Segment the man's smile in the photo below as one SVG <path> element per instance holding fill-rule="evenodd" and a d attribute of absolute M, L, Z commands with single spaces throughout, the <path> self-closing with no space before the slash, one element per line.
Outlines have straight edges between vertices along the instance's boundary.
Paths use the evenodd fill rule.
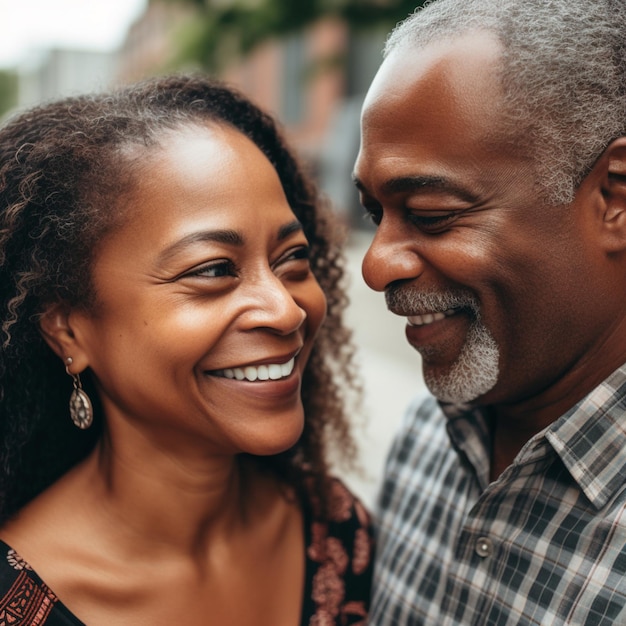
<path fill-rule="evenodd" d="M 443 312 L 435 312 L 416 315 L 411 315 L 407 317 L 408 324 L 411 326 L 421 326 L 430 324 L 436 321 L 442 320 L 454 314 L 458 310 L 454 308 L 450 308 Z"/>

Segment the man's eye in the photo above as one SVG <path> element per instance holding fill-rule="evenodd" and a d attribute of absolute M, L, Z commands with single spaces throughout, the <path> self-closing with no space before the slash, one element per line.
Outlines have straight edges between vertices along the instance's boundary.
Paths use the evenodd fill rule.
<path fill-rule="evenodd" d="M 382 210 L 378 209 L 373 209 L 365 208 L 365 211 L 363 215 L 363 219 L 372 223 L 377 226 L 379 226 L 381 222 L 382 218 Z"/>
<path fill-rule="evenodd" d="M 457 216 L 457 213 L 428 214 L 421 214 L 409 213 L 408 220 L 424 232 L 435 233 L 445 230 L 450 224 L 454 222 Z"/>

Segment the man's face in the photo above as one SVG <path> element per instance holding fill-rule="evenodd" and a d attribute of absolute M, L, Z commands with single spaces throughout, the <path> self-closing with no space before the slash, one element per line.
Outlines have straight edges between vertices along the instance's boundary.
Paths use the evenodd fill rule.
<path fill-rule="evenodd" d="M 497 80 L 499 45 L 491 38 L 474 34 L 421 49 L 397 49 L 385 60 L 368 93 L 363 110 L 361 149 L 354 170 L 363 205 L 378 228 L 363 262 L 363 276 L 371 288 L 385 292 L 389 309 L 407 317 L 407 339 L 422 355 L 425 380 L 432 392 L 442 400 L 460 402 L 517 403 L 536 396 L 586 363 L 590 351 L 606 340 L 611 318 L 598 307 L 598 298 L 607 291 L 601 257 L 588 234 L 593 227 L 580 190 L 571 206 L 546 206 L 537 187 L 532 163 L 493 132 L 501 125 L 500 94 Z"/>

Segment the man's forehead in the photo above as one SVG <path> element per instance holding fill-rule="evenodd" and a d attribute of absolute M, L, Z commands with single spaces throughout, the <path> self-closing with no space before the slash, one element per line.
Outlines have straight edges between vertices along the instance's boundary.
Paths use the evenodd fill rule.
<path fill-rule="evenodd" d="M 517 168 L 521 163 L 521 155 L 511 149 L 511 139 L 507 131 L 500 79 L 501 46 L 494 36 L 482 32 L 469 34 L 430 44 L 423 48 L 407 45 L 393 50 L 383 63 L 364 104 L 362 120 L 361 145 L 354 169 L 355 181 L 375 195 L 381 193 L 387 180 L 398 178 L 444 178 L 451 184 L 475 192 L 491 188 L 493 174 L 513 162 Z"/>
<path fill-rule="evenodd" d="M 501 45 L 495 36 L 487 31 L 473 31 L 431 42 L 423 46 L 418 46 L 409 42 L 400 45 L 393 49 L 383 62 L 372 83 L 364 101 L 363 115 L 367 116 L 369 109 L 380 107 L 391 107 L 405 99 L 408 92 L 414 92 L 419 89 L 429 90 L 436 87 L 447 89 L 451 98 L 455 98 L 460 90 L 471 92 L 473 87 L 480 94 L 486 86 L 492 91 L 499 85 L 497 69 L 501 58 Z"/>

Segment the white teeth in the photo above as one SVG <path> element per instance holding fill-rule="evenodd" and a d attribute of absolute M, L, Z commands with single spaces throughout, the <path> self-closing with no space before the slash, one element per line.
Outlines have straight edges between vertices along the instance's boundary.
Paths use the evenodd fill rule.
<path fill-rule="evenodd" d="M 454 314 L 455 310 L 453 309 L 449 309 L 444 312 L 428 313 L 421 315 L 408 316 L 407 320 L 410 326 L 418 326 L 427 325 L 432 323 L 436 321 L 439 321 L 450 315 Z"/>
<path fill-rule="evenodd" d="M 229 379 L 246 380 L 253 382 L 257 380 L 264 381 L 269 379 L 276 380 L 289 376 L 294 369 L 295 359 L 291 358 L 287 363 L 279 364 L 262 365 L 257 367 L 253 366 L 247 366 L 244 368 L 229 368 L 213 373 L 218 376 L 222 376 Z"/>
<path fill-rule="evenodd" d="M 277 380 L 283 376 L 282 371 L 281 365 L 277 364 L 273 364 L 268 367 L 268 377 L 273 380 Z"/>

